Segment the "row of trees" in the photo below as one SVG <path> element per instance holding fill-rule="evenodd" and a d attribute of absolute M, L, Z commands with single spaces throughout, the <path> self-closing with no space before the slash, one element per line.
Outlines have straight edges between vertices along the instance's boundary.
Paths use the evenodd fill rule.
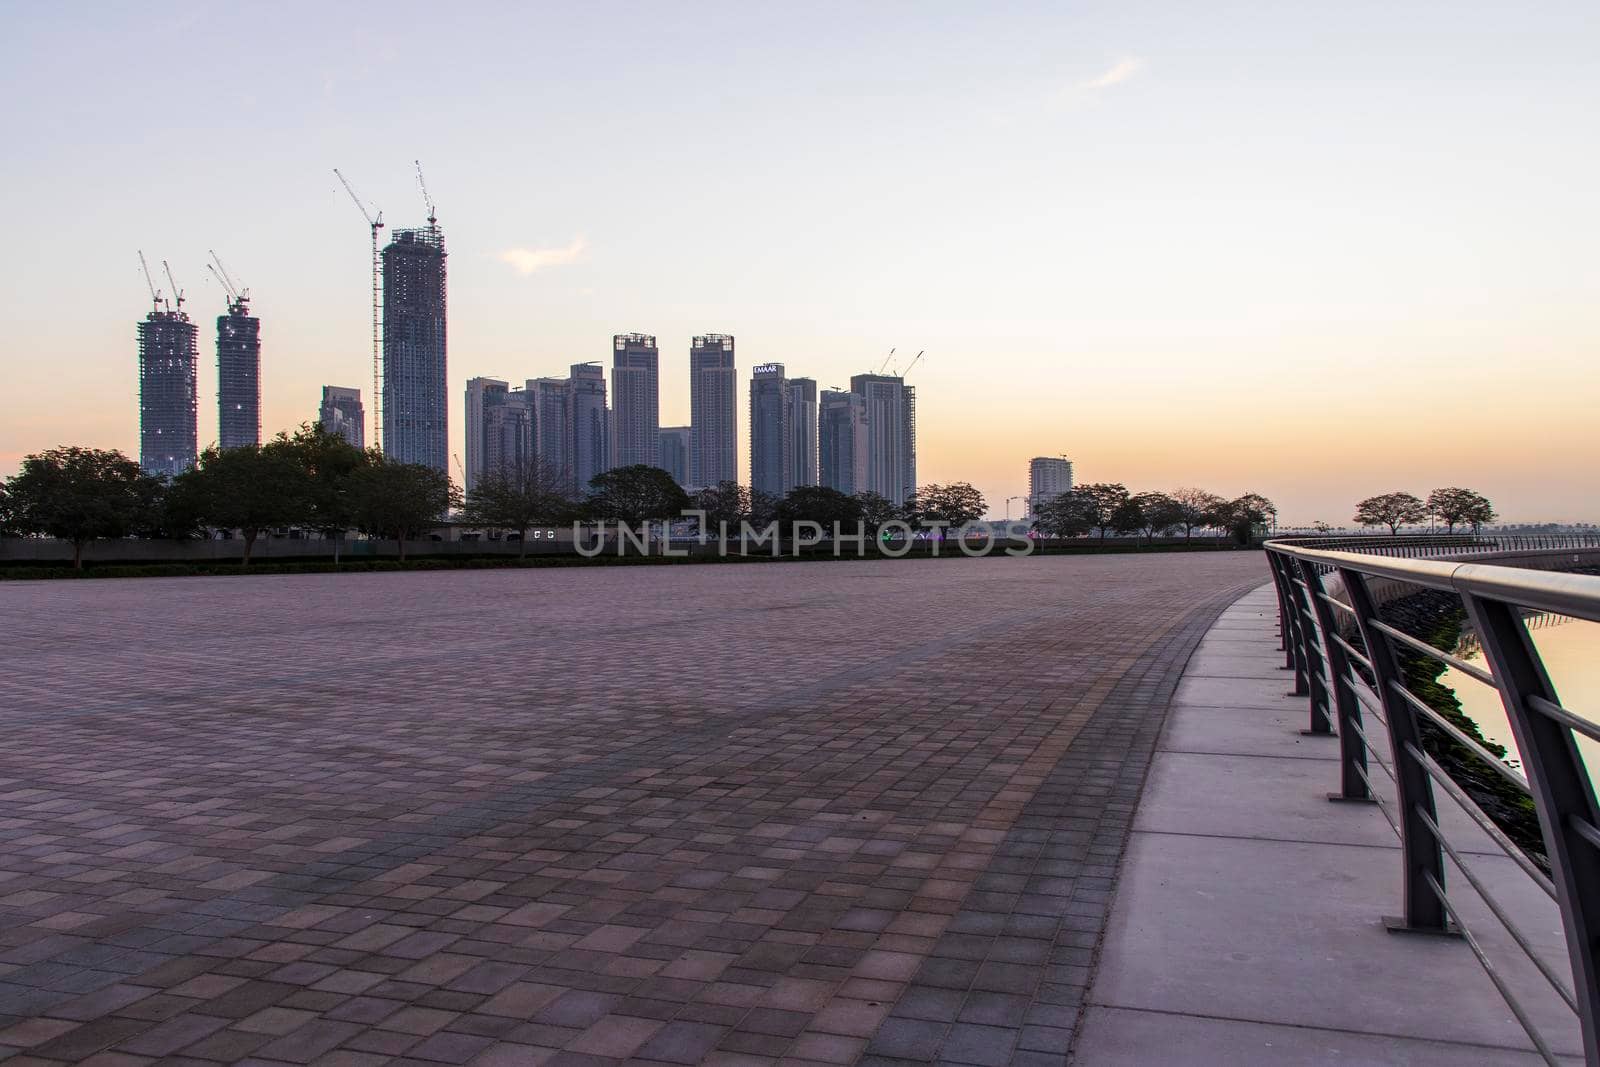
<path fill-rule="evenodd" d="M 1398 491 L 1376 495 L 1362 500 L 1357 504 L 1353 521 L 1364 526 L 1388 526 L 1392 535 L 1397 535 L 1400 526 L 1420 523 L 1434 517 L 1452 534 L 1458 525 L 1469 526 L 1475 534 L 1481 526 L 1498 518 L 1489 500 L 1476 491 L 1459 487 L 1434 489 L 1425 500 L 1408 492 Z"/>
<path fill-rule="evenodd" d="M 776 521 L 788 530 L 796 522 L 813 522 L 830 531 L 836 522 L 841 530 L 878 530 L 891 521 L 904 521 L 915 527 L 934 521 L 956 527 L 981 518 L 987 508 L 982 493 L 966 482 L 925 486 L 901 506 L 871 492 L 848 494 L 823 486 L 798 486 L 781 498 L 729 481 L 691 493 L 682 489 L 665 470 L 639 464 L 603 472 L 592 480 L 583 499 L 568 496 L 564 472 L 538 460 L 508 464 L 484 476 L 466 498 L 463 519 L 486 529 L 520 532 L 537 525 L 562 525 L 575 521 L 611 521 L 633 526 L 680 519 L 687 510 L 703 513 L 707 531 L 738 530 L 743 522 L 759 528 Z"/>
<path fill-rule="evenodd" d="M 508 465 L 485 477 L 465 499 L 445 474 L 426 466 L 396 462 L 375 451 L 360 451 L 318 425 L 305 425 L 292 434 L 282 433 L 262 446 L 205 450 L 194 468 L 169 481 L 144 473 L 136 462 L 117 451 L 64 446 L 25 458 L 18 473 L 0 486 L 0 533 L 51 536 L 73 544 L 74 566 L 81 567 L 84 547 L 93 540 L 140 536 L 185 539 L 207 529 L 240 532 L 246 566 L 262 532 L 291 526 L 320 531 L 336 541 L 348 530 L 396 540 L 403 559 L 406 541 L 420 536 L 457 506 L 468 524 L 521 535 L 534 526 L 605 520 L 634 526 L 679 519 L 686 510 L 704 511 L 709 529 L 808 521 L 832 528 L 876 530 L 891 521 L 947 523 L 954 528 L 983 517 L 984 496 L 968 483 L 926 486 L 900 507 L 873 493 L 846 494 L 821 486 L 803 486 L 779 499 L 729 481 L 689 495 L 664 471 L 644 464 L 610 470 L 595 477 L 581 496 L 573 493 L 567 473 L 537 459 Z"/>
<path fill-rule="evenodd" d="M 1248 544 L 1252 538 L 1275 522 L 1276 508 L 1269 499 L 1252 491 L 1231 501 L 1208 491 L 1186 486 L 1169 492 L 1131 493 L 1122 483 L 1088 483 L 1038 505 L 1035 525 L 1041 532 L 1060 537 L 1076 537 L 1095 531 L 1102 538 L 1113 532 L 1124 535 L 1141 534 L 1151 539 L 1181 530 L 1187 540 L 1197 530 L 1212 529 L 1232 535 L 1240 544 Z"/>
<path fill-rule="evenodd" d="M 398 540 L 403 558 L 405 540 L 417 536 L 461 499 L 445 475 L 426 466 L 396 462 L 375 451 L 362 451 L 318 425 L 304 425 L 292 435 L 282 433 L 264 445 L 204 451 L 195 467 L 169 481 L 147 474 L 122 452 L 68 446 L 25 457 L 18 472 L 0 488 L 0 531 L 56 537 L 74 545 L 74 567 L 81 567 L 83 547 L 95 539 L 140 536 L 186 539 L 205 529 L 238 530 L 244 542 L 244 563 L 263 530 L 293 526 L 322 530 L 335 537 L 351 529 Z"/>

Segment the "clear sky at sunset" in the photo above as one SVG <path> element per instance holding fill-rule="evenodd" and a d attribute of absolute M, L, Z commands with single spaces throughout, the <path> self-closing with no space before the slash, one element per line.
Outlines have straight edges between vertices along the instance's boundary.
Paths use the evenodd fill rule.
<path fill-rule="evenodd" d="M 1600 520 L 1600 5 L 1587 1 L 1530 3 L 563 4 L 216 4 L 0 4 L 7 255 L 0 262 L 0 475 L 27 453 L 67 442 L 137 451 L 136 321 L 149 307 L 135 251 L 170 261 L 201 325 L 201 442 L 216 437 L 213 326 L 223 295 L 202 266 L 211 247 L 251 289 L 263 326 L 264 427 L 270 432 L 313 417 L 323 383 L 371 388 L 367 228 L 330 171 L 337 165 L 395 226 L 424 219 L 411 161 L 421 158 L 450 249 L 451 449 L 460 452 L 464 380 L 478 374 L 520 381 L 608 355 L 613 332 L 654 332 L 662 348 L 662 425 L 688 422 L 688 344 L 695 332 L 735 333 L 741 370 L 774 360 L 826 387 L 918 349 L 919 480 L 976 482 L 1000 515 L 1034 455 L 1068 454 L 1080 481 L 1122 481 L 1137 490 L 1196 484 L 1230 496 L 1252 489 L 1276 499 L 1286 522 L 1347 522 L 1359 495 L 1460 483 L 1487 493 L 1507 520 Z M 741 457 L 749 413 L 740 391 Z"/>

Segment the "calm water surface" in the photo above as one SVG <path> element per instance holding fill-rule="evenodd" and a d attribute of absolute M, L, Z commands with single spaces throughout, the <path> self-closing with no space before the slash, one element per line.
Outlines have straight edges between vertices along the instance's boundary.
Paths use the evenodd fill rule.
<path fill-rule="evenodd" d="M 1554 617 L 1541 617 L 1530 621 L 1530 635 L 1544 662 L 1563 707 L 1591 721 L 1600 721 L 1600 623 Z M 1439 680 L 1454 689 L 1466 714 L 1475 720 L 1486 737 L 1507 747 L 1509 760 L 1520 757 L 1497 691 L 1450 667 Z M 1578 735 L 1577 742 L 1592 776 L 1600 778 L 1600 744 Z M 1488 669 L 1480 648 L 1470 639 L 1456 653 L 1473 664 Z"/>

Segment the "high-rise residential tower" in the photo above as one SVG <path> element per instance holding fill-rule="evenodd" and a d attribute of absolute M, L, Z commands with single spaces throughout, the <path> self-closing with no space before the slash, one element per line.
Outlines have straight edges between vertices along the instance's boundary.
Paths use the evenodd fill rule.
<path fill-rule="evenodd" d="M 607 401 L 607 387 L 603 365 L 595 361 L 572 365 L 570 369 L 571 397 L 570 422 L 572 435 L 571 458 L 575 488 L 580 493 L 586 491 L 592 478 L 610 468 L 610 413 Z"/>
<path fill-rule="evenodd" d="M 1063 457 L 1035 457 L 1029 461 L 1029 477 L 1028 514 L 1037 516 L 1039 507 L 1053 498 L 1073 490 L 1073 469 L 1071 461 Z"/>
<path fill-rule="evenodd" d="M 567 378 L 545 377 L 526 381 L 526 393 L 533 421 L 533 450 L 535 457 L 560 477 L 570 493 L 576 488 L 573 481 L 572 380 Z"/>
<path fill-rule="evenodd" d="M 495 408 L 503 404 L 509 392 L 509 384 L 504 381 L 483 377 L 476 377 L 468 380 L 466 387 L 464 413 L 465 440 L 464 489 L 469 492 L 476 488 L 488 468 L 488 414 Z"/>
<path fill-rule="evenodd" d="M 691 427 L 685 426 L 663 427 L 659 430 L 660 437 L 661 469 L 666 470 L 680 486 L 687 488 L 691 482 L 689 476 L 692 436 Z"/>
<path fill-rule="evenodd" d="M 318 420 L 326 431 L 340 435 L 355 448 L 364 448 L 364 408 L 360 389 L 334 386 L 323 386 Z"/>
<path fill-rule="evenodd" d="M 613 405 L 612 428 L 613 445 L 612 466 L 619 467 L 641 464 L 660 467 L 659 412 L 659 356 L 655 336 L 636 333 L 615 335 L 613 339 L 612 400 Z"/>
<path fill-rule="evenodd" d="M 821 394 L 819 410 L 819 470 L 820 484 L 849 495 L 865 489 L 867 476 L 866 400 L 857 393 L 825 389 Z"/>
<path fill-rule="evenodd" d="M 383 293 L 383 348 L 382 447 L 389 457 L 402 462 L 423 464 L 448 474 L 448 455 L 446 299 L 446 252 L 441 230 L 435 223 L 424 228 L 396 230 L 390 243 L 382 251 Z"/>
<path fill-rule="evenodd" d="M 241 294 L 227 302 L 227 314 L 217 317 L 217 342 L 219 428 L 218 445 L 225 449 L 261 443 L 260 391 L 260 320 L 250 315 L 247 295 Z"/>
<path fill-rule="evenodd" d="M 902 377 L 874 374 L 864 374 L 851 377 L 851 391 L 863 398 L 867 443 L 866 482 L 860 489 L 877 493 L 895 504 L 901 504 L 916 491 L 915 390 L 905 386 Z"/>
<path fill-rule="evenodd" d="M 790 405 L 789 428 L 792 439 L 790 450 L 791 467 L 788 479 L 789 487 L 818 485 L 818 398 L 816 382 L 808 377 L 788 380 Z"/>
<path fill-rule="evenodd" d="M 482 472 L 480 477 L 511 473 L 534 458 L 534 414 L 530 394 L 517 388 L 500 395 L 497 402 L 487 407 L 484 414 L 483 437 L 484 447 Z"/>
<path fill-rule="evenodd" d="M 687 481 L 679 479 L 680 483 L 700 488 L 738 480 L 736 453 L 736 410 L 737 376 L 735 361 L 735 339 L 730 335 L 709 334 L 693 337 L 690 356 L 691 434 Z"/>
<path fill-rule="evenodd" d="M 780 498 L 792 487 L 794 438 L 791 429 L 792 406 L 788 381 L 783 364 L 769 363 L 753 367 L 749 394 L 750 414 L 750 488 Z"/>
<path fill-rule="evenodd" d="M 137 326 L 140 387 L 140 464 L 147 473 L 172 477 L 194 466 L 198 454 L 197 411 L 197 329 L 183 310 L 180 299 L 177 311 L 157 305 Z"/>

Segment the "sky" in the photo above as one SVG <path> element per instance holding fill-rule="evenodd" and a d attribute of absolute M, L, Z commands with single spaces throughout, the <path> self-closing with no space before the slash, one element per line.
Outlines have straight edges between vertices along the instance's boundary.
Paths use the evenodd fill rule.
<path fill-rule="evenodd" d="M 249 289 L 262 324 L 263 425 L 268 433 L 314 418 L 322 384 L 371 387 L 368 227 L 331 172 L 338 166 L 393 227 L 423 223 L 413 160 L 421 159 L 448 243 L 451 452 L 462 452 L 462 391 L 477 374 L 519 382 L 609 355 L 612 333 L 653 332 L 662 350 L 661 424 L 687 423 L 690 336 L 734 333 L 741 373 L 770 360 L 827 388 L 917 350 L 920 482 L 973 481 L 996 514 L 1019 514 L 1030 456 L 1066 454 L 1080 481 L 1120 481 L 1135 491 L 1197 485 L 1228 496 L 1256 490 L 1278 502 L 1282 522 L 1349 524 L 1355 500 L 1379 492 L 1464 484 L 1487 494 L 1507 521 L 1600 521 L 1600 138 L 1600 5 L 1580 2 L 862 4 L 46 4 L 0 0 L 4 201 L 11 251 L 0 268 L 0 475 L 29 453 L 68 442 L 138 452 L 136 322 L 150 306 L 136 251 L 170 263 L 201 333 L 200 440 L 216 438 L 214 318 L 224 294 L 203 267 L 211 248 Z M 741 465 L 746 465 L 748 409 L 740 389 Z"/>

